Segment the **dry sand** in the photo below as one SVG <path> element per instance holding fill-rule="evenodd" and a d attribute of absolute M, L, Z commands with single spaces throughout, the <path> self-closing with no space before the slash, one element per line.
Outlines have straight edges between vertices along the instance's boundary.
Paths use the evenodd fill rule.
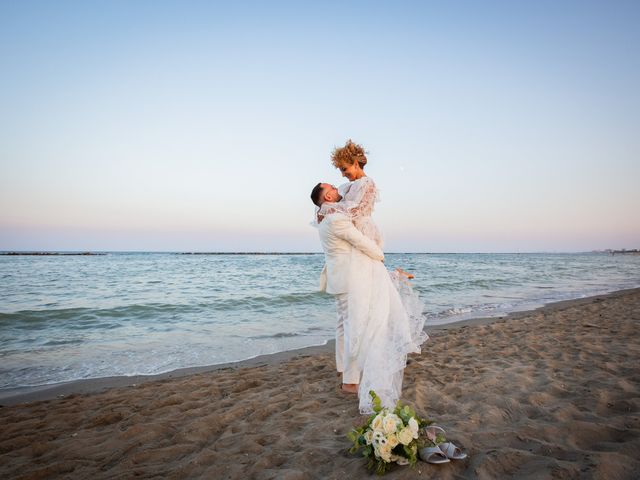
<path fill-rule="evenodd" d="M 419 462 L 416 468 L 395 467 L 386 478 L 639 478 L 640 465 L 640 289 L 557 304 L 500 319 L 477 321 L 429 332 L 432 336 L 420 356 L 413 356 L 406 371 L 403 399 L 447 429 L 448 435 L 469 452 L 469 459 L 439 466 Z M 12 405 L 31 396 L 5 399 L 0 410 L 0 478 L 32 479 L 41 478 L 192 478 L 215 479 L 234 478 L 295 479 L 318 478 L 371 478 L 361 457 L 347 454 L 346 432 L 360 420 L 355 397 L 339 392 L 331 347 L 289 354 L 277 361 L 245 363 L 226 368 L 148 380 L 123 387 L 137 379 L 122 379 L 106 390 L 104 385 L 92 385 L 100 391 Z M 44 399 L 60 390 L 48 390 L 34 393 Z M 81 392 L 83 383 L 64 387 Z"/>

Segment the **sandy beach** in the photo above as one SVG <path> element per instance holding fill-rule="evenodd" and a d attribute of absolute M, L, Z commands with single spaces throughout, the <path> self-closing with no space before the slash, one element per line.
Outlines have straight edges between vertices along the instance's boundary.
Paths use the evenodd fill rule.
<path fill-rule="evenodd" d="M 347 431 L 361 420 L 355 397 L 339 392 L 332 344 L 226 366 L 192 369 L 156 377 L 135 377 L 76 382 L 0 398 L 0 477 L 15 479 L 86 478 L 320 479 L 371 478 L 361 457 L 348 454 Z M 496 319 L 480 319 L 429 331 L 431 338 L 420 355 L 412 356 L 405 375 L 403 399 L 447 430 L 448 437 L 467 450 L 470 458 L 441 466 L 418 463 L 417 468 L 395 467 L 387 478 L 594 478 L 611 479 L 638 478 L 640 466 L 640 288 L 557 304 Z"/>

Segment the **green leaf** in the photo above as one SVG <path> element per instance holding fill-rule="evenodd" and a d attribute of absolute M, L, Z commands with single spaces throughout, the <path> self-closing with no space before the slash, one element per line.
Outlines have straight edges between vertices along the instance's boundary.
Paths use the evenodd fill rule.
<path fill-rule="evenodd" d="M 374 412 L 379 413 L 382 409 L 381 400 L 373 390 L 369 390 L 371 391 L 369 393 L 372 398 L 373 408 Z"/>
<path fill-rule="evenodd" d="M 403 449 L 406 457 L 409 458 L 411 457 L 413 453 L 412 450 L 409 445 L 403 445 Z"/>

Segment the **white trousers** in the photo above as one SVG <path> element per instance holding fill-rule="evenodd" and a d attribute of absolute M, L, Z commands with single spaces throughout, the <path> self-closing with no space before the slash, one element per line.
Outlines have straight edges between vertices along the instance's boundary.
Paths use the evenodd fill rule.
<path fill-rule="evenodd" d="M 360 383 L 360 372 L 357 366 L 356 360 L 350 356 L 348 349 L 348 340 L 345 336 L 345 325 L 348 321 L 348 294 L 336 294 L 337 315 L 336 336 L 336 364 L 337 370 L 343 374 L 343 383 L 348 384 L 356 384 Z"/>

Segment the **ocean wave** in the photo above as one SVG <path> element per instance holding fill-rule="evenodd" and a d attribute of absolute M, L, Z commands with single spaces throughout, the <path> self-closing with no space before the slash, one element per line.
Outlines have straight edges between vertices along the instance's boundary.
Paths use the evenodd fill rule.
<path fill-rule="evenodd" d="M 317 327 L 312 327 L 306 329 L 302 331 L 292 332 L 280 332 L 272 334 L 267 334 L 252 336 L 248 338 L 256 340 L 288 338 L 310 336 L 315 336 L 330 335 L 334 333 L 323 328 Z"/>
<path fill-rule="evenodd" d="M 476 315 L 486 315 L 492 312 L 505 312 L 513 310 L 520 304 L 519 302 L 509 303 L 489 303 L 469 305 L 451 307 L 431 315 L 436 318 L 458 317 L 462 316 L 469 317 Z M 523 305 L 526 302 L 522 302 Z"/>
<path fill-rule="evenodd" d="M 161 318 L 165 320 L 173 318 L 177 320 L 181 315 L 192 315 L 205 316 L 209 312 L 224 312 L 236 310 L 260 311 L 275 310 L 290 306 L 309 305 L 318 305 L 327 303 L 331 299 L 319 292 L 305 292 L 268 296 L 249 296 L 223 299 L 215 301 L 190 304 L 166 304 L 158 303 L 125 305 L 111 308 L 94 309 L 81 307 L 56 309 L 28 310 L 23 310 L 11 313 L 0 313 L 0 325 L 31 329 L 42 323 L 62 323 L 70 320 L 74 321 L 74 328 L 81 329 L 104 328 L 117 328 L 121 324 L 104 321 L 108 319 L 117 321 L 128 319 L 144 320 Z"/>
<path fill-rule="evenodd" d="M 251 308 L 280 307 L 326 303 L 330 299 L 326 295 L 318 291 L 313 292 L 293 293 L 270 296 L 251 296 L 227 299 L 199 305 L 204 308 L 209 308 L 218 311 L 234 310 L 240 308 Z"/>
<path fill-rule="evenodd" d="M 418 288 L 419 291 L 424 290 L 425 292 L 434 291 L 449 291 L 453 292 L 457 291 L 490 289 L 494 289 L 498 287 L 511 286 L 519 285 L 519 283 L 513 279 L 509 280 L 502 278 L 484 278 L 486 279 L 466 280 L 462 280 L 446 282 L 441 282 L 427 285 L 426 287 Z"/>

